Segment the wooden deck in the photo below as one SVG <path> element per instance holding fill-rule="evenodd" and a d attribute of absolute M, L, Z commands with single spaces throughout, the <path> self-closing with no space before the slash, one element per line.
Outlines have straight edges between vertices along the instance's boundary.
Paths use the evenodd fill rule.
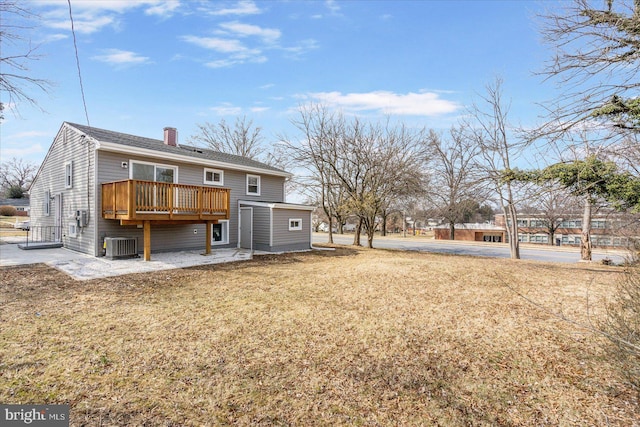
<path fill-rule="evenodd" d="M 125 180 L 113 182 L 102 183 L 102 218 L 121 220 L 122 224 L 142 223 L 149 220 L 155 223 L 200 223 L 228 219 L 230 215 L 230 189 L 135 180 Z"/>
<path fill-rule="evenodd" d="M 205 242 L 205 254 L 211 253 L 211 225 L 230 218 L 230 189 L 136 180 L 124 180 L 114 182 L 102 183 L 102 218 L 107 219 L 119 220 L 121 225 L 143 225 L 144 239 L 144 260 L 149 261 L 151 257 L 151 225 L 188 224 L 202 223 L 206 225 Z"/>

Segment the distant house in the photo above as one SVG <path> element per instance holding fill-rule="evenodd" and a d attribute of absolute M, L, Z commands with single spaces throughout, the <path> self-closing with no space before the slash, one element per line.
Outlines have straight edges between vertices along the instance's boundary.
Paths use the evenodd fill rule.
<path fill-rule="evenodd" d="M 29 198 L 18 198 L 20 199 L 12 198 L 6 199 L 0 199 L 0 206 L 10 206 L 15 208 L 17 212 L 16 215 L 19 216 L 29 216 L 30 204 Z"/>
<path fill-rule="evenodd" d="M 518 213 L 518 240 L 523 243 L 555 244 L 579 246 L 581 242 L 582 212 L 567 212 L 562 215 L 557 215 L 556 224 L 556 229 L 552 237 L 549 233 L 549 220 L 544 214 Z M 609 213 L 592 215 L 590 227 L 590 237 L 594 247 L 628 247 L 633 241 L 638 239 L 638 229 L 634 230 L 621 214 L 615 214 Z M 498 214 L 495 221 L 497 225 L 505 226 L 504 215 Z"/>
<path fill-rule="evenodd" d="M 455 224 L 455 232 L 454 236 L 455 240 L 489 242 L 505 242 L 506 228 L 492 224 L 484 223 L 477 223 L 475 224 L 469 223 L 463 224 Z M 450 232 L 449 225 L 440 225 L 433 228 L 434 234 L 434 238 L 440 240 L 450 240 Z"/>
<path fill-rule="evenodd" d="M 285 182 L 290 173 L 263 163 L 246 158 L 177 143 L 177 130 L 165 127 L 163 141 L 65 122 L 56 136 L 30 188 L 31 228 L 51 227 L 55 239 L 67 248 L 95 256 L 104 255 L 106 243 L 118 238 L 134 240 L 147 261 L 152 251 L 169 251 L 202 248 L 209 254 L 211 247 L 226 248 L 243 248 L 270 251 L 304 250 L 311 248 L 311 214 L 313 207 L 285 202 Z"/>
<path fill-rule="evenodd" d="M 541 214 L 534 214 L 518 213 L 518 240 L 523 243 L 546 244 L 550 245 L 555 244 L 579 246 L 581 241 L 582 215 L 578 213 L 567 212 L 562 218 L 559 217 L 554 235 L 550 237 L 545 216 Z M 640 231 L 629 226 L 628 221 L 623 221 L 621 215 L 594 215 L 591 221 L 590 237 L 594 247 L 627 247 L 640 239 Z M 455 224 L 455 240 L 495 242 L 508 242 L 505 219 L 503 214 L 496 214 L 494 224 Z M 440 225 L 434 228 L 434 238 L 442 240 L 449 240 L 449 225 Z"/>

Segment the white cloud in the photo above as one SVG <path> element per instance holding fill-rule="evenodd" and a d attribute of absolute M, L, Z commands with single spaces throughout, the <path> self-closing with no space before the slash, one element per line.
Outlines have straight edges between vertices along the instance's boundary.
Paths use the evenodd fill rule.
<path fill-rule="evenodd" d="M 267 57 L 263 55 L 262 50 L 255 48 L 251 49 L 246 47 L 243 43 L 236 39 L 228 39 L 212 37 L 202 37 L 189 35 L 180 37 L 185 41 L 207 49 L 213 50 L 220 53 L 229 55 L 225 58 L 217 59 L 210 61 L 204 63 L 208 68 L 223 68 L 232 66 L 237 64 L 250 63 L 262 63 L 267 61 Z"/>
<path fill-rule="evenodd" d="M 154 15 L 166 18 L 171 17 L 176 10 L 180 7 L 180 0 L 168 0 L 166 1 L 160 1 L 152 3 L 145 11 L 145 14 L 150 15 Z"/>
<path fill-rule="evenodd" d="M 254 25 L 240 23 L 240 22 L 235 21 L 220 24 L 219 26 L 225 30 L 231 32 L 240 37 L 254 36 L 259 38 L 268 43 L 272 43 L 280 39 L 281 33 L 279 29 L 264 28 Z"/>
<path fill-rule="evenodd" d="M 4 158 L 11 157 L 24 158 L 30 155 L 37 154 L 41 154 L 45 152 L 45 149 L 39 144 L 35 144 L 27 146 L 22 146 L 19 148 L 8 148 L 2 147 L 0 150 L 1 157 Z"/>
<path fill-rule="evenodd" d="M 93 13 L 106 12 L 124 13 L 129 10 L 135 9 L 141 7 L 148 7 L 147 10 L 151 10 L 150 14 L 156 14 L 161 11 L 172 11 L 176 9 L 180 6 L 180 0 L 137 0 L 133 1 L 115 0 L 74 0 L 72 3 L 72 9 L 73 13 L 79 12 L 84 13 L 89 12 Z M 38 0 L 37 6 L 47 6 L 58 7 L 59 11 L 66 12 L 68 17 L 68 6 L 67 1 L 61 0 Z"/>
<path fill-rule="evenodd" d="M 291 58 L 297 58 L 306 53 L 312 50 L 319 48 L 319 45 L 317 41 L 313 39 L 308 39 L 300 41 L 296 46 L 284 47 L 281 49 Z"/>
<path fill-rule="evenodd" d="M 218 9 L 213 10 L 209 10 L 208 13 L 212 15 L 222 16 L 231 15 L 249 15 L 258 14 L 262 12 L 257 6 L 254 1 L 243 0 L 238 2 L 233 6 L 229 7 L 225 7 Z"/>
<path fill-rule="evenodd" d="M 121 50 L 117 49 L 106 49 L 104 55 L 93 56 L 92 59 L 108 63 L 114 65 L 124 66 L 125 65 L 135 65 L 147 63 L 149 62 L 149 57 L 141 56 L 134 52 Z"/>
<path fill-rule="evenodd" d="M 335 0 L 326 0 L 325 4 L 326 6 L 332 14 L 339 14 L 341 10 L 341 8 Z"/>
<path fill-rule="evenodd" d="M 50 134 L 47 132 L 41 131 L 37 131 L 33 130 L 35 131 L 29 131 L 21 132 L 7 136 L 10 139 L 28 138 L 49 136 Z"/>
<path fill-rule="evenodd" d="M 134 1 L 114 0 L 77 0 L 72 3 L 72 10 L 75 32 L 86 34 L 91 34 L 108 27 L 118 28 L 121 24 L 121 15 L 130 10 L 141 8 L 145 8 L 145 14 L 159 16 L 167 18 L 172 16 L 173 12 L 179 8 L 180 0 L 138 0 Z M 37 5 L 41 7 L 54 7 L 42 14 L 44 25 L 51 28 L 70 30 L 71 26 L 67 2 L 58 0 L 38 0 Z"/>
<path fill-rule="evenodd" d="M 253 107 L 249 110 L 253 113 L 260 113 L 266 111 L 267 111 L 271 108 L 267 107 Z"/>
<path fill-rule="evenodd" d="M 306 96 L 329 106 L 341 108 L 347 111 L 357 112 L 364 111 L 377 111 L 384 114 L 399 115 L 433 116 L 455 112 L 462 107 L 457 103 L 439 98 L 438 94 L 433 92 L 398 94 L 387 91 L 377 91 L 366 93 L 354 93 L 344 94 L 335 91 L 331 92 L 308 93 Z"/>
<path fill-rule="evenodd" d="M 101 30 L 107 26 L 115 26 L 116 22 L 114 16 L 95 16 L 91 14 L 78 14 L 74 16 L 74 30 L 79 33 L 90 34 Z M 45 18 L 44 23 L 47 26 L 51 28 L 69 30 L 71 29 L 71 23 L 69 19 L 55 20 L 56 19 Z"/>
<path fill-rule="evenodd" d="M 218 38 L 214 37 L 203 37 L 188 35 L 180 38 L 185 41 L 207 49 L 209 49 L 225 53 L 230 53 L 246 51 L 247 49 L 239 40 Z"/>
<path fill-rule="evenodd" d="M 224 103 L 220 105 L 215 107 L 211 107 L 210 110 L 217 114 L 222 116 L 227 115 L 240 115 L 242 111 L 241 107 L 234 106 L 228 103 Z"/>
<path fill-rule="evenodd" d="M 41 41 L 44 43 L 48 43 L 55 42 L 60 40 L 64 40 L 70 37 L 66 34 L 52 34 L 44 37 L 45 38 Z"/>
<path fill-rule="evenodd" d="M 264 51 L 280 50 L 290 58 L 295 58 L 319 46 L 314 39 L 303 40 L 296 45 L 288 47 L 281 46 L 279 42 L 283 33 L 278 28 L 266 28 L 237 21 L 232 21 L 219 24 L 214 32 L 215 36 L 182 35 L 180 39 L 191 44 L 227 55 L 226 57 L 216 58 L 205 62 L 205 66 L 212 68 L 222 68 L 247 63 L 265 63 L 268 59 Z M 242 4 L 247 6 L 246 2 Z"/>
<path fill-rule="evenodd" d="M 205 63 L 205 66 L 211 68 L 227 68 L 237 64 L 241 63 L 241 61 L 230 59 L 221 59 L 219 60 L 209 61 Z"/>
<path fill-rule="evenodd" d="M 206 62 L 205 65 L 210 68 L 225 68 L 230 67 L 237 64 L 250 63 L 265 63 L 268 59 L 267 57 L 260 55 L 255 56 L 247 55 L 236 55 L 228 58 Z"/>

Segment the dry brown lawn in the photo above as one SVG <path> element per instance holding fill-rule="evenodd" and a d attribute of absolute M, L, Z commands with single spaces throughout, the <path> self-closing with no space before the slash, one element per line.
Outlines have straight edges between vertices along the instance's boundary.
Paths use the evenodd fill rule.
<path fill-rule="evenodd" d="M 179 426 L 214 425 L 386 425 L 623 426 L 640 425 L 638 401 L 605 358 L 601 340 L 592 333 L 557 318 L 552 311 L 582 323 L 597 322 L 618 274 L 614 267 L 552 264 L 339 247 L 334 253 L 328 251 L 259 257 L 247 262 L 78 282 L 43 265 L 0 269 L 0 403 L 70 403 L 72 425 L 154 425 Z M 520 293 L 550 310 L 533 305 L 513 291 Z"/>

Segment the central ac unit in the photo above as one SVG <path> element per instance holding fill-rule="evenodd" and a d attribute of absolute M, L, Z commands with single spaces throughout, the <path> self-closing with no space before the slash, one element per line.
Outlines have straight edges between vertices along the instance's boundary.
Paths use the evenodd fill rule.
<path fill-rule="evenodd" d="M 115 237 L 105 237 L 105 245 L 106 251 L 105 256 L 110 259 L 133 257 L 137 256 L 137 239 L 133 238 Z"/>

